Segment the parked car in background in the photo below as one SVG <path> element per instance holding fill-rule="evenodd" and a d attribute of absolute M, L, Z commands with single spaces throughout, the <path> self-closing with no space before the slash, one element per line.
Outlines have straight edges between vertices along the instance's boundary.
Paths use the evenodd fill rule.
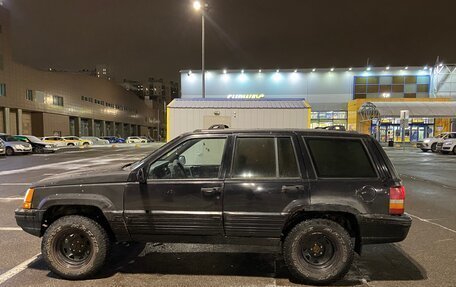
<path fill-rule="evenodd" d="M 79 145 L 80 142 L 79 141 L 71 140 L 65 140 L 64 138 L 57 136 L 45 136 L 47 137 L 43 137 L 42 140 L 47 143 L 51 143 L 56 145 L 58 147 L 75 146 Z"/>
<path fill-rule="evenodd" d="M 147 140 L 145 139 L 143 139 L 138 136 L 129 136 L 131 137 L 127 137 L 126 142 L 127 143 L 147 143 Z"/>
<path fill-rule="evenodd" d="M 84 136 L 80 139 L 89 141 L 94 145 L 103 145 L 111 143 L 108 140 L 99 138 L 100 137 L 88 136 Z"/>
<path fill-rule="evenodd" d="M 154 139 L 149 136 L 140 136 L 140 138 L 146 140 L 147 143 L 150 143 L 156 141 Z"/>
<path fill-rule="evenodd" d="M 445 140 L 441 143 L 440 152 L 444 154 L 447 154 L 451 152 L 456 155 L 456 138 L 450 138 Z"/>
<path fill-rule="evenodd" d="M 405 239 L 411 225 L 411 217 L 404 212 L 405 189 L 390 160 L 378 142 L 368 135 L 320 130 L 239 130 L 222 129 L 202 131 L 181 135 L 140 161 L 125 165 L 74 174 L 65 174 L 43 180 L 34 184 L 27 190 L 22 206 L 15 211 L 16 222 L 25 231 L 42 239 L 41 254 L 52 272 L 66 279 L 84 279 L 97 273 L 109 258 L 110 244 L 119 241 L 191 243 L 236 244 L 267 246 L 281 252 L 290 274 L 297 281 L 309 284 L 327 285 L 344 277 L 353 262 L 355 252 L 360 253 L 363 245 L 398 242 Z"/>
<path fill-rule="evenodd" d="M 87 146 L 93 144 L 90 140 L 89 140 L 74 136 L 65 136 L 63 137 L 62 137 L 65 141 L 70 142 L 77 142 L 76 146 L 77 145 Z"/>
<path fill-rule="evenodd" d="M 0 139 L 0 156 L 4 156 L 6 155 L 5 152 L 5 145 L 3 141 L 3 140 Z"/>
<path fill-rule="evenodd" d="M 450 132 L 446 133 L 442 133 L 434 137 L 425 138 L 422 142 L 418 142 L 417 144 L 417 148 L 419 148 L 424 152 L 426 152 L 430 150 L 433 152 L 439 152 L 438 148 L 439 148 L 438 144 L 449 138 L 456 138 L 456 132 Z"/>
<path fill-rule="evenodd" d="M 110 143 L 125 143 L 125 139 L 121 138 L 122 137 L 110 136 L 104 136 L 100 138 L 103 139 L 110 141 L 108 142 Z"/>
<path fill-rule="evenodd" d="M 38 138 L 34 136 L 28 135 L 16 135 L 14 136 L 17 140 L 28 143 L 32 146 L 32 151 L 35 153 L 46 153 L 46 152 L 50 153 L 54 152 L 57 148 L 56 144 L 47 143 Z"/>
<path fill-rule="evenodd" d="M 32 147 L 33 146 L 28 143 L 17 140 L 15 137 L 2 133 L 0 135 L 0 139 L 2 139 L 4 143 L 5 147 L 5 151 L 6 155 L 10 156 L 14 154 L 27 154 L 32 152 Z"/>

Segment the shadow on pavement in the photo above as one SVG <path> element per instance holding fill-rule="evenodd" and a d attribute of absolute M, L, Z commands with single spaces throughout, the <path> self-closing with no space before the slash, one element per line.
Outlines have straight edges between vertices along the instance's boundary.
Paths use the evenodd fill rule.
<path fill-rule="evenodd" d="M 150 248 L 145 248 L 144 244 L 134 243 L 130 244 L 120 244 L 114 247 L 106 265 L 94 279 L 108 278 L 117 273 L 136 274 L 183 275 L 209 275 L 266 277 L 286 280 L 291 283 L 298 283 L 293 280 L 288 281 L 290 275 L 284 263 L 279 254 L 254 252 L 249 253 L 223 252 L 216 252 L 205 250 L 193 249 L 183 253 L 180 247 L 174 253 L 173 248 L 160 248 L 168 245 L 155 244 Z M 354 264 L 343 280 L 336 282 L 333 286 L 347 286 L 362 285 L 363 280 L 372 281 L 412 281 L 423 280 L 427 278 L 426 272 L 423 267 L 406 254 L 397 244 L 384 244 L 382 245 L 373 245 L 364 247 L 362 256 L 356 256 Z M 28 267 L 33 269 L 44 270 L 48 269 L 43 260 L 39 260 Z M 49 271 L 48 276 L 52 278 L 58 277 Z"/>

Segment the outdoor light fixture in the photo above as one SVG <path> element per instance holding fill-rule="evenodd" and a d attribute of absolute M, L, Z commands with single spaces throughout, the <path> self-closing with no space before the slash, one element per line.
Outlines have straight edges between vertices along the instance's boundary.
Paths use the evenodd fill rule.
<path fill-rule="evenodd" d="M 223 73 L 226 74 L 227 72 L 226 68 L 225 70 L 224 68 Z"/>
<path fill-rule="evenodd" d="M 389 70 L 391 68 L 388 66 L 387 65 L 386 70 Z"/>
<path fill-rule="evenodd" d="M 439 67 L 442 67 L 443 65 L 443 63 L 441 63 L 440 62 Z"/>
<path fill-rule="evenodd" d="M 242 68 L 241 73 L 244 74 L 244 69 L 243 70 Z"/>
<path fill-rule="evenodd" d="M 314 68 L 313 67 L 312 72 L 315 72 L 316 70 L 316 68 Z"/>
<path fill-rule="evenodd" d="M 331 68 L 330 70 L 331 72 L 334 71 L 334 68 Z"/>
<path fill-rule="evenodd" d="M 427 70 L 428 68 L 427 64 L 426 66 L 424 66 L 423 70 Z"/>
<path fill-rule="evenodd" d="M 403 69 L 407 70 L 408 68 L 408 66 L 407 66 Z"/>
<path fill-rule="evenodd" d="M 369 71 L 371 70 L 371 67 L 367 67 L 366 70 Z"/>
<path fill-rule="evenodd" d="M 381 95 L 385 98 L 389 98 L 390 97 L 390 93 L 384 93 Z"/>
<path fill-rule="evenodd" d="M 296 70 L 295 68 L 294 73 L 297 73 L 297 69 Z"/>
<path fill-rule="evenodd" d="M 187 73 L 188 77 L 189 76 L 193 73 L 192 72 L 190 69 Z"/>
<path fill-rule="evenodd" d="M 257 71 L 260 73 L 262 73 L 262 70 L 260 69 Z"/>
<path fill-rule="evenodd" d="M 352 71 L 352 67 L 351 67 L 347 70 Z"/>
<path fill-rule="evenodd" d="M 202 6 L 200 1 L 194 1 L 193 4 L 193 8 L 197 11 L 201 10 Z"/>
<path fill-rule="evenodd" d="M 279 73 L 279 69 L 278 70 L 277 68 L 276 73 Z"/>

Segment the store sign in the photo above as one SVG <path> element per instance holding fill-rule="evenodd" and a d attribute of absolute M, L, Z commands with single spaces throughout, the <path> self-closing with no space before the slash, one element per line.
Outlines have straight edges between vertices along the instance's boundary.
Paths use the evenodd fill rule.
<path fill-rule="evenodd" d="M 227 94 L 227 99 L 258 99 L 262 99 L 266 96 L 263 94 L 229 94 L 228 96 Z"/>

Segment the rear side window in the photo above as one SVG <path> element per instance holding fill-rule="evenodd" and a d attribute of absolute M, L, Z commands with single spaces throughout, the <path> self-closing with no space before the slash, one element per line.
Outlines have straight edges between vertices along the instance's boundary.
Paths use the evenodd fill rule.
<path fill-rule="evenodd" d="M 271 137 L 259 138 L 246 138 L 237 138 L 236 143 L 232 174 L 233 178 L 275 178 L 279 177 L 286 178 L 295 178 L 300 176 L 295 150 L 290 137 L 283 137 L 275 138 Z"/>
<path fill-rule="evenodd" d="M 318 176 L 321 177 L 344 178 L 354 178 L 377 177 L 376 173 L 370 159 L 364 146 L 360 139 L 316 138 L 307 138 L 305 140 L 309 148 L 314 165 Z"/>

